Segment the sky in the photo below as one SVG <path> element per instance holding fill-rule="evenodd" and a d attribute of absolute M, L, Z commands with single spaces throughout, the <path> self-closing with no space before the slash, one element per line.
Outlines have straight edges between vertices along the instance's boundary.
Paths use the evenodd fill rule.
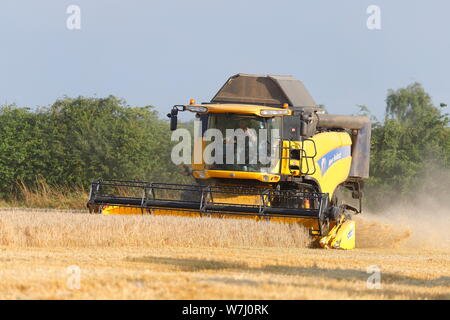
<path fill-rule="evenodd" d="M 349 114 L 357 112 L 357 105 L 364 104 L 379 118 L 383 118 L 387 90 L 404 87 L 416 81 L 422 83 L 436 105 L 442 102 L 450 104 L 450 25 L 447 20 L 450 13 L 450 1 L 442 0 L 417 1 L 407 0 L 286 1 L 244 0 L 210 1 L 69 0 L 1 0 L 0 8 L 0 104 L 12 103 L 33 108 L 52 104 L 57 98 L 82 96 L 103 97 L 111 94 L 124 99 L 132 106 L 154 105 L 161 114 L 166 114 L 173 105 L 187 103 L 191 97 L 198 102 L 209 101 L 228 78 L 236 73 L 289 74 L 302 80 L 318 104 L 324 104 L 330 113 Z M 71 4 L 80 7 L 80 29 L 69 29 L 66 24 L 71 15 L 65 11 Z M 380 8 L 380 29 L 370 30 L 366 24 L 371 15 L 366 12 L 371 4 Z"/>

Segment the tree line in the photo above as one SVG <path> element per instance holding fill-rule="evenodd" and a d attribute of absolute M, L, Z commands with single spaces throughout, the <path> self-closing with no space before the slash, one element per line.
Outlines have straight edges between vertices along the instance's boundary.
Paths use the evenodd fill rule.
<path fill-rule="evenodd" d="M 179 179 L 178 168 L 173 165 L 170 158 L 171 141 L 167 121 L 161 120 L 152 106 L 136 107 L 127 105 L 126 102 L 113 96 L 103 98 L 88 98 L 84 97 L 72 98 L 66 97 L 57 101 L 49 107 L 33 110 L 13 105 L 3 106 L 0 110 L 0 191 L 2 196 L 6 197 L 17 190 L 19 182 L 31 188 L 40 179 L 44 179 L 51 187 L 72 188 L 87 188 L 92 180 L 99 178 L 169 181 Z"/>
<path fill-rule="evenodd" d="M 17 191 L 19 182 L 31 189 L 40 178 L 54 188 L 87 188 L 93 179 L 104 177 L 115 179 L 131 179 L 170 182 L 192 182 L 188 176 L 180 174 L 184 171 L 173 164 L 170 157 L 173 144 L 167 121 L 160 118 L 152 106 L 137 107 L 128 105 L 125 101 L 113 96 L 103 98 L 80 97 L 76 98 L 65 97 L 56 101 L 51 106 L 34 110 L 14 105 L 5 105 L 0 108 L 0 197 L 6 198 Z M 412 195 L 423 186 L 424 179 L 431 175 L 437 175 L 445 179 L 430 185 L 429 193 L 449 188 L 450 142 L 449 118 L 440 106 L 433 105 L 431 97 L 418 82 L 404 88 L 387 91 L 385 119 L 377 120 L 366 106 L 361 105 L 358 114 L 370 116 L 373 122 L 371 149 L 370 178 L 367 182 L 368 190 L 372 195 L 372 202 L 385 200 L 390 195 Z M 185 127 L 191 127 L 193 123 L 185 123 Z"/>

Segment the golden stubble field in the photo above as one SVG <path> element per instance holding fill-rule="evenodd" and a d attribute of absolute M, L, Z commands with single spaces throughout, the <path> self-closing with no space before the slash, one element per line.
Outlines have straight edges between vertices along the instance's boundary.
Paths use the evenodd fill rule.
<path fill-rule="evenodd" d="M 305 230 L 298 226 L 245 220 L 196 219 L 154 216 L 107 216 L 58 212 L 35 212 L 23 210 L 0 210 L 0 299 L 450 299 L 450 244 L 448 210 L 434 209 L 431 220 L 417 209 L 393 208 L 391 212 L 375 215 L 368 214 L 357 217 L 357 249 L 352 251 L 329 250 L 310 248 L 310 241 Z M 381 290 L 367 287 L 368 269 L 375 266 L 381 271 Z"/>

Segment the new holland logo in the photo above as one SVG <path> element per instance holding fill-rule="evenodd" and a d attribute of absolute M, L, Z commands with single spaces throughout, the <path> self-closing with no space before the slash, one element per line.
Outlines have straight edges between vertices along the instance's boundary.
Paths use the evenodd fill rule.
<path fill-rule="evenodd" d="M 319 165 L 322 175 L 324 175 L 329 168 L 335 163 L 339 160 L 343 159 L 350 156 L 351 154 L 351 147 L 349 146 L 344 146 L 332 150 L 320 158 L 317 162 Z"/>
<path fill-rule="evenodd" d="M 352 235 L 353 237 L 354 230 L 352 229 L 348 232 L 347 237 L 349 239 L 351 239 Z"/>

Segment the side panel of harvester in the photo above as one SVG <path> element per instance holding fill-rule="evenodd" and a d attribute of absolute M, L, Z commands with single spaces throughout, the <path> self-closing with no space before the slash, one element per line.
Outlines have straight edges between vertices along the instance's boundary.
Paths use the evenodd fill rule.
<path fill-rule="evenodd" d="M 323 132 L 315 135 L 311 138 L 302 142 L 298 141 L 289 142 L 283 140 L 282 165 L 281 175 L 286 175 L 299 176 L 303 175 L 312 180 L 317 184 L 323 193 L 328 193 L 331 198 L 336 187 L 347 180 L 349 175 L 352 161 L 351 152 L 352 141 L 348 133 L 344 132 Z M 296 149 L 301 156 L 299 160 L 293 159 L 289 152 Z"/>

